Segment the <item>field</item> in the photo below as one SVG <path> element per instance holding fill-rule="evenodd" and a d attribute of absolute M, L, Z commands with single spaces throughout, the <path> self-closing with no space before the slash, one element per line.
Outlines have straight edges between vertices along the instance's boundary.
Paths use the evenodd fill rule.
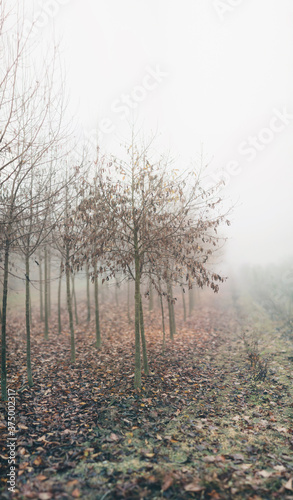
<path fill-rule="evenodd" d="M 202 296 L 191 316 L 184 323 L 181 310 L 177 311 L 177 333 L 173 343 L 168 337 L 163 350 L 160 310 L 145 312 L 150 375 L 144 376 L 141 390 L 133 390 L 134 341 L 133 324 L 128 321 L 124 307 L 108 303 L 101 306 L 102 349 L 94 349 L 94 321 L 86 322 L 85 304 L 79 303 L 80 320 L 76 328 L 77 362 L 70 364 L 70 339 L 68 326 L 59 336 L 53 314 L 48 342 L 44 341 L 43 326 L 37 318 L 33 318 L 32 342 L 33 388 L 26 384 L 25 327 L 22 315 L 15 312 L 9 323 L 8 357 L 9 388 L 16 390 L 17 442 L 17 490 L 13 498 L 42 500 L 82 498 L 100 500 L 109 499 L 293 499 L 293 394 L 292 337 L 269 318 L 265 312 L 248 297 L 241 297 L 233 301 L 229 295 L 224 299 L 212 300 Z M 1 498 L 12 498 L 7 488 L 7 411 L 1 403 Z"/>

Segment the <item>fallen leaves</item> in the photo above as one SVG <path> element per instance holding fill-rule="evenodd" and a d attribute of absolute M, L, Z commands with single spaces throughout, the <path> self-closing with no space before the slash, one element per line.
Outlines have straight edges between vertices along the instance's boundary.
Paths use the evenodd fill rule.
<path fill-rule="evenodd" d="M 262 471 L 258 471 L 258 475 L 259 475 L 265 478 L 268 478 L 272 476 L 273 472 L 265 470 L 260 470 Z"/>
<path fill-rule="evenodd" d="M 23 430 L 28 430 L 30 429 L 26 426 L 20 423 L 16 426 L 20 429 Z"/>
<path fill-rule="evenodd" d="M 184 486 L 184 490 L 188 492 L 200 492 L 204 490 L 205 488 L 201 486 L 200 485 L 198 481 L 194 481 Z"/>
<path fill-rule="evenodd" d="M 286 470 L 286 468 L 282 465 L 277 465 L 273 467 L 274 469 L 275 470 L 279 472 L 285 472 Z"/>
<path fill-rule="evenodd" d="M 166 475 L 163 481 L 162 487 L 161 490 L 163 492 L 170 488 L 172 485 L 174 481 L 174 477 L 171 475 Z"/>
<path fill-rule="evenodd" d="M 42 464 L 42 459 L 39 455 L 33 462 L 34 465 L 39 466 Z"/>
<path fill-rule="evenodd" d="M 232 457 L 234 461 L 240 462 L 245 460 L 245 458 L 243 454 L 239 453 L 236 453 L 230 456 Z"/>
<path fill-rule="evenodd" d="M 256 489 L 275 487 L 276 498 L 284 498 L 284 492 L 292 493 L 291 469 L 293 465 L 290 440 L 293 425 L 280 419 L 279 408 L 284 392 L 281 383 L 272 388 L 267 380 L 259 389 L 257 384 L 250 385 L 238 357 L 227 353 L 227 318 L 214 311 L 211 322 L 216 323 L 217 333 L 213 333 L 211 325 L 206 326 L 207 311 L 200 311 L 190 323 L 186 323 L 171 345 L 167 345 L 164 355 L 161 350 L 161 333 L 153 327 L 149 342 L 149 360 L 152 370 L 149 377 L 142 376 L 143 384 L 141 391 L 133 391 L 132 354 L 133 336 L 126 320 L 119 314 L 117 320 L 113 309 L 109 308 L 109 325 L 123 324 L 125 333 L 122 337 L 109 329 L 104 335 L 102 349 L 98 352 L 90 347 L 91 332 L 82 331 L 77 337 L 78 360 L 72 367 L 67 358 L 67 346 L 63 336 L 55 336 L 44 352 L 43 340 L 36 334 L 34 338 L 34 388 L 18 391 L 18 403 L 22 413 L 18 427 L 18 480 L 20 492 L 25 498 L 49 500 L 61 497 L 85 498 L 91 488 L 110 498 L 150 498 L 161 493 L 169 499 L 202 498 L 208 499 L 243 498 L 256 498 Z M 16 344 L 15 353 L 19 373 L 25 374 L 25 361 Z M 4 444 L 2 448 L 2 460 L 7 464 L 7 451 Z M 22 388 L 21 378 L 15 377 L 15 389 Z M 226 325 L 218 332 L 220 324 Z"/>
<path fill-rule="evenodd" d="M 111 433 L 108 439 L 109 439 L 109 441 L 115 442 L 119 441 L 120 438 L 115 433 Z"/>
<path fill-rule="evenodd" d="M 77 488 L 76 488 L 72 491 L 71 495 L 75 498 L 79 498 L 81 497 L 81 493 L 79 489 Z"/>
<path fill-rule="evenodd" d="M 53 494 L 49 492 L 42 492 L 44 493 L 39 493 L 39 497 L 38 495 L 39 500 L 51 500 L 53 498 Z"/>

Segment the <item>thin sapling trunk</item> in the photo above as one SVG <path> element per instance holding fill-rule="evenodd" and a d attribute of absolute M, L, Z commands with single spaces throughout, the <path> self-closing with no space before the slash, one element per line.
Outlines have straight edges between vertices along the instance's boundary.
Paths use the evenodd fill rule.
<path fill-rule="evenodd" d="M 144 372 L 147 376 L 149 373 L 148 361 L 147 354 L 146 344 L 145 335 L 144 324 L 143 313 L 142 300 L 140 295 L 140 328 L 141 338 L 141 342 L 143 357 Z"/>

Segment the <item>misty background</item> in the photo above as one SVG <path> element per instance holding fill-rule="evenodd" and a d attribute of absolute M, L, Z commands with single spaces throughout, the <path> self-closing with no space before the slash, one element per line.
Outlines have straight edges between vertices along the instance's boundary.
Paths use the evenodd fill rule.
<path fill-rule="evenodd" d="M 200 152 L 204 151 L 204 161 L 209 165 L 205 174 L 208 182 L 223 178 L 226 184 L 222 192 L 229 206 L 234 205 L 224 258 L 229 265 L 277 263 L 292 256 L 293 231 L 291 221 L 293 173 L 292 167 L 293 145 L 291 140 L 293 125 L 293 101 L 292 97 L 293 69 L 291 62 L 293 39 L 293 4 L 288 0 L 245 0 L 186 0 L 182 2 L 171 0 L 109 0 L 59 0 L 35 2 L 34 15 L 44 25 L 35 32 L 40 40 L 61 39 L 61 43 L 70 97 L 70 110 L 78 115 L 79 128 L 90 138 L 98 137 L 102 148 L 113 152 L 129 134 L 129 122 L 134 121 L 146 134 L 157 133 L 157 143 L 162 151 L 169 150 L 181 168 L 200 162 Z"/>

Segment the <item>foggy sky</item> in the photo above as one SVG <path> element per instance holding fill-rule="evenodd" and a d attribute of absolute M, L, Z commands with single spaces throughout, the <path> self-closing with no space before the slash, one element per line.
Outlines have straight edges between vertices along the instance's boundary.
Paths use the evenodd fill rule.
<path fill-rule="evenodd" d="M 192 158 L 197 158 L 201 143 L 210 161 L 209 174 L 213 180 L 224 174 L 227 184 L 223 192 L 236 206 L 231 217 L 232 224 L 227 234 L 230 239 L 226 249 L 226 261 L 236 263 L 268 263 L 292 255 L 293 231 L 292 225 L 293 147 L 293 68 L 292 60 L 293 42 L 293 2 L 288 0 L 183 0 L 60 0 L 60 9 L 42 29 L 42 36 L 49 35 L 50 23 L 55 23 L 57 34 L 62 36 L 68 74 L 67 83 L 70 90 L 72 110 L 78 109 L 80 121 L 90 136 L 98 130 L 101 143 L 110 151 L 129 133 L 129 119 L 134 117 L 146 132 L 158 131 L 157 144 L 164 150 L 170 149 L 181 165 L 188 165 Z"/>

